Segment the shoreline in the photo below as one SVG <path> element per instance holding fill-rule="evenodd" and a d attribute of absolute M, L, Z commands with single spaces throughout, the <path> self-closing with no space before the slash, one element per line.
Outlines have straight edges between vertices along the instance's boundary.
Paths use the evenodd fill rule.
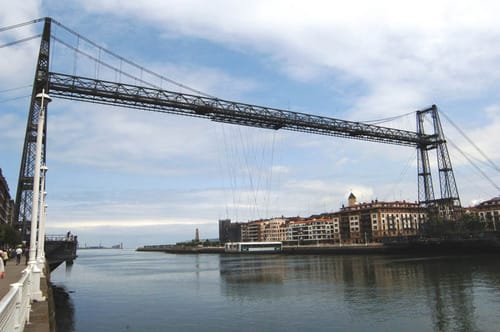
<path fill-rule="evenodd" d="M 422 241 L 380 244 L 373 244 L 317 245 L 306 245 L 292 246 L 284 245 L 282 251 L 277 253 L 250 253 L 251 254 L 276 254 L 289 255 L 322 254 L 338 255 L 349 254 L 371 254 L 392 255 L 396 254 L 447 255 L 481 254 L 500 253 L 500 243 L 497 241 L 473 240 L 429 240 Z M 162 252 L 176 254 L 224 254 L 233 255 L 235 254 L 248 255 L 249 253 L 229 253 L 225 252 L 224 247 L 186 247 L 170 245 L 160 246 L 144 246 L 136 249 L 136 251 L 145 252 Z"/>

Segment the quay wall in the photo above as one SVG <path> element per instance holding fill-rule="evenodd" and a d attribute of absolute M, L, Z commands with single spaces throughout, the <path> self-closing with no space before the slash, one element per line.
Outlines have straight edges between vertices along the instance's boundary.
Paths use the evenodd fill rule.
<path fill-rule="evenodd" d="M 151 252 L 162 252 L 180 254 L 187 254 L 210 253 L 224 253 L 224 247 L 192 247 L 170 246 L 147 246 L 141 247 L 136 249 L 136 251 Z"/>
<path fill-rule="evenodd" d="M 500 253 L 500 241 L 465 240 L 449 241 L 437 240 L 420 242 L 380 244 L 380 243 L 364 245 L 365 244 L 347 245 L 311 245 L 289 246 L 283 246 L 283 251 L 278 254 L 293 255 L 320 254 L 335 254 L 339 255 L 348 254 L 381 254 L 392 255 L 396 254 L 421 255 L 442 255 L 487 254 Z M 236 253 L 225 253 L 224 247 L 185 247 L 164 245 L 166 246 L 146 246 L 136 249 L 137 251 L 152 252 L 161 252 L 177 254 L 201 254 L 205 253 L 232 254 Z"/>
<path fill-rule="evenodd" d="M 25 325 L 23 332 L 56 332 L 57 330 L 55 318 L 55 306 L 52 289 L 50 281 L 50 270 L 47 263 L 43 271 L 45 276 L 40 278 L 40 288 L 46 301 L 34 302 L 31 305 L 31 309 L 29 323 Z"/>
<path fill-rule="evenodd" d="M 288 254 L 292 255 L 303 254 L 366 254 L 370 253 L 377 254 L 385 253 L 385 248 L 381 245 L 360 246 L 360 245 L 347 245 L 345 246 L 283 246 L 283 250 L 279 254 Z M 148 252 L 162 252 L 176 254 L 202 254 L 206 253 L 219 254 L 243 254 L 241 253 L 226 253 L 223 247 L 202 247 L 198 248 L 196 247 L 154 246 L 147 246 L 136 249 L 137 251 Z M 263 254 L 270 254 L 268 253 L 260 253 Z"/>

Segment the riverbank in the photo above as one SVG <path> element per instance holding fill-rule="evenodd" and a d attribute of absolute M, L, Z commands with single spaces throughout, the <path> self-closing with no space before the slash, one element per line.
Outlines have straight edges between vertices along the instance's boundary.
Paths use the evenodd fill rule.
<path fill-rule="evenodd" d="M 143 252 L 162 252 L 178 254 L 191 254 L 214 253 L 224 253 L 224 247 L 190 247 L 170 245 L 156 245 L 154 246 L 146 246 L 137 248 L 136 251 Z"/>
<path fill-rule="evenodd" d="M 316 254 L 335 254 L 339 255 L 346 254 L 414 254 L 437 255 L 445 254 L 450 255 L 500 253 L 500 241 L 492 240 L 466 239 L 455 240 L 427 239 L 426 240 L 393 242 L 389 243 L 356 244 L 332 245 L 325 244 L 315 245 L 284 245 L 281 254 L 295 255 Z M 141 247 L 136 249 L 137 251 L 148 252 L 161 252 L 177 254 L 211 254 L 216 253 L 221 254 L 225 254 L 224 247 L 193 247 L 169 245 L 154 245 Z"/>

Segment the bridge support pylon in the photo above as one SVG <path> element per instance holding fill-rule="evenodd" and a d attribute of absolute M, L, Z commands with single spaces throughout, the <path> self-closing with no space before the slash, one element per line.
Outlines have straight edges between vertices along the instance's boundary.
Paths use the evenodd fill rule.
<path fill-rule="evenodd" d="M 16 228 L 20 229 L 23 241 L 28 241 L 32 232 L 30 220 L 38 217 L 33 214 L 32 207 L 33 209 L 34 192 L 40 189 L 34 186 L 35 182 L 36 152 L 38 126 L 39 118 L 41 111 L 41 99 L 36 96 L 44 91 L 46 93 L 50 92 L 48 83 L 49 71 L 50 39 L 51 33 L 51 19 L 46 17 L 42 35 L 32 92 L 24 142 L 16 195 L 15 206 L 15 222 L 17 222 Z M 45 166 L 46 156 L 46 143 L 47 121 L 44 121 L 42 128 L 40 164 Z M 44 113 L 45 119 L 47 119 L 47 109 Z"/>
<path fill-rule="evenodd" d="M 442 128 L 436 104 L 425 110 L 417 111 L 417 134 L 421 136 L 428 135 L 425 131 L 424 121 L 429 114 L 432 119 L 432 135 L 433 139 L 428 143 L 421 143 L 417 145 L 418 183 L 418 197 L 420 205 L 428 210 L 429 219 L 450 221 L 456 220 L 461 216 L 462 210 L 457 187 L 448 151 L 445 137 Z M 436 149 L 437 164 L 438 166 L 440 189 L 440 198 L 436 198 L 434 194 L 433 181 L 429 159 L 428 151 Z"/>

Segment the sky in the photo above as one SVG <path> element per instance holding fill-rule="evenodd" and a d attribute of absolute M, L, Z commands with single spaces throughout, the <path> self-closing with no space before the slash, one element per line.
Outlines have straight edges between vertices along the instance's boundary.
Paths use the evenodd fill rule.
<path fill-rule="evenodd" d="M 72 1 L 6 0 L 0 13 L 0 28 L 48 16 L 107 50 L 184 86 L 170 84 L 112 57 L 54 25 L 51 49 L 51 71 L 127 82 L 127 78 L 64 46 L 59 39 L 107 63 L 168 90 L 193 93 L 191 89 L 223 99 L 355 121 L 371 121 L 398 117 L 380 125 L 415 131 L 415 111 L 438 105 L 462 204 L 468 206 L 498 196 L 500 153 L 498 146 L 500 127 L 500 38 L 499 3 L 495 1 L 316 1 L 274 0 L 232 1 L 214 0 Z M 239 222 L 282 216 L 304 216 L 338 210 L 352 191 L 360 201 L 381 200 L 417 201 L 416 149 L 309 134 L 225 125 L 198 119 L 53 98 L 48 110 L 47 159 L 47 234 L 77 233 L 81 245 L 112 245 L 122 242 L 128 249 L 149 244 L 164 244 L 193 239 L 198 227 L 201 239 L 218 238 L 218 220 L 226 218 Z M 11 196 L 15 195 L 36 60 L 40 38 L 0 49 L 0 167 L 9 184 Z M 0 45 L 42 33 L 43 23 L 0 32 Z M 434 179 L 435 192 L 439 196 L 438 179 Z"/>

